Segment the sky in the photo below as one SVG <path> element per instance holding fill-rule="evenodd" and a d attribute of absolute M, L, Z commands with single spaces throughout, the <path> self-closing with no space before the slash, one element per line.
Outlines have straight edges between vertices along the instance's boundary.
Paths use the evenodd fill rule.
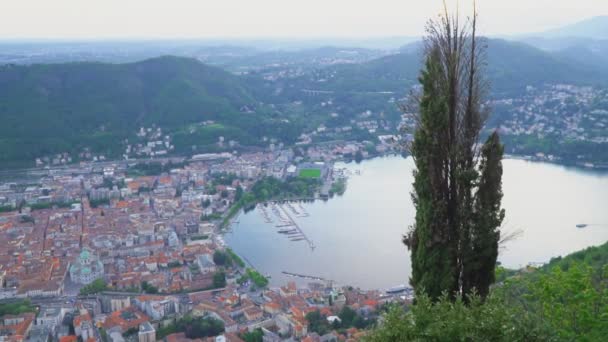
<path fill-rule="evenodd" d="M 0 39 L 33 38 L 67 39 L 146 38 L 221 38 L 298 37 L 305 38 L 338 37 L 421 36 L 427 19 L 437 16 L 442 7 L 442 0 L 91 0 L 0 0 Z M 477 0 L 481 33 L 487 35 L 507 35 L 542 31 L 578 21 L 597 15 L 608 15 L 608 0 Z M 469 13 L 472 1 L 460 0 L 461 14 Z M 457 0 L 447 0 L 448 7 L 455 8 Z"/>

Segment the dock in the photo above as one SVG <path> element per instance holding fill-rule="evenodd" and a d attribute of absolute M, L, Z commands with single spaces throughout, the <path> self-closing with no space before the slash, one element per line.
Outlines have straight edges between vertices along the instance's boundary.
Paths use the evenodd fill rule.
<path fill-rule="evenodd" d="M 310 215 L 304 210 L 304 208 L 300 205 L 297 209 L 292 203 L 288 202 L 285 205 L 289 208 L 296 217 L 306 217 Z"/>
<path fill-rule="evenodd" d="M 291 241 L 306 241 L 311 249 L 312 250 L 316 249 L 315 248 L 314 242 L 309 238 L 306 235 L 300 227 L 293 219 L 287 211 L 282 206 L 278 206 L 283 212 L 287 217 L 293 227 L 296 231 L 297 237 L 298 235 L 298 240 L 295 240 L 291 239 Z"/>
<path fill-rule="evenodd" d="M 284 271 L 281 272 L 284 274 L 293 277 L 301 278 L 306 279 L 321 281 L 325 282 L 333 280 L 331 280 L 316 276 L 307 275 L 295 273 Z"/>
<path fill-rule="evenodd" d="M 258 207 L 258 208 L 262 214 L 263 218 L 264 216 L 264 221 L 267 223 L 273 223 L 272 219 L 271 219 L 269 214 L 266 208 L 263 204 L 259 204 Z"/>

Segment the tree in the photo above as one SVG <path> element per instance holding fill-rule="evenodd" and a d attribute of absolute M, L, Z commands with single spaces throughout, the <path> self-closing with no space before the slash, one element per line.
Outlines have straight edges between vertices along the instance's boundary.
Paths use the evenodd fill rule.
<path fill-rule="evenodd" d="M 156 294 L 159 292 L 157 288 L 146 281 L 143 281 L 141 284 L 142 291 L 145 293 L 150 294 Z"/>
<path fill-rule="evenodd" d="M 31 303 L 30 299 L 20 299 L 10 302 L 0 303 L 0 317 L 7 315 L 17 315 L 28 312 L 33 312 L 37 309 Z"/>
<path fill-rule="evenodd" d="M 489 111 L 484 105 L 487 86 L 483 74 L 483 49 L 478 43 L 476 33 L 477 13 L 464 27 L 460 26 L 458 18 L 449 15 L 447 9 L 440 19 L 429 23 L 425 40 L 425 65 L 419 80 L 422 86 L 422 94 L 414 102 L 418 107 L 418 124 L 414 133 L 414 140 L 409 148 L 416 165 L 412 196 L 416 211 L 415 223 L 402 240 L 411 251 L 412 265 L 411 283 L 419 295 L 426 292 L 432 300 L 438 300 L 445 291 L 453 301 L 459 294 L 466 299 L 475 289 L 483 297 L 487 296 L 490 286 L 493 281 L 500 234 L 499 229 L 505 214 L 501 207 L 502 147 L 498 135 L 495 131 L 485 143 L 480 157 L 475 148 L 482 128 Z M 403 107 L 408 113 L 411 108 Z"/>
<path fill-rule="evenodd" d="M 352 326 L 353 320 L 357 317 L 357 313 L 352 309 L 348 306 L 344 306 L 340 312 L 339 312 L 338 316 L 340 319 L 343 326 L 348 327 Z"/>
<path fill-rule="evenodd" d="M 246 342 L 262 342 L 264 334 L 261 328 L 256 328 L 254 331 L 250 332 L 248 331 L 240 335 L 241 338 Z"/>
<path fill-rule="evenodd" d="M 354 158 L 356 163 L 361 163 L 363 159 L 363 155 L 361 151 L 362 150 L 357 150 L 357 152 L 355 154 Z"/>
<path fill-rule="evenodd" d="M 213 287 L 216 288 L 222 288 L 226 286 L 226 276 L 224 272 L 220 271 L 221 272 L 216 272 L 213 276 Z"/>
<path fill-rule="evenodd" d="M 104 291 L 107 290 L 107 286 L 106 282 L 102 279 L 101 278 L 95 280 L 89 284 L 85 286 L 80 289 L 80 295 L 89 295 L 99 293 Z"/>
<path fill-rule="evenodd" d="M 500 143 L 498 135 L 495 131 L 490 136 L 482 148 L 480 166 L 480 176 L 474 203 L 473 222 L 471 222 L 470 247 L 463 264 L 463 293 L 470 293 L 474 287 L 482 297 L 487 297 L 490 285 L 495 281 L 495 272 L 498 253 L 498 246 L 500 238 L 500 232 L 495 228 L 501 225 L 505 215 L 505 210 L 500 208 L 503 195 L 501 183 L 503 169 L 501 162 L 504 148 Z"/>
<path fill-rule="evenodd" d="M 305 317 L 309 324 L 308 326 L 308 330 L 314 332 L 318 333 L 320 335 L 324 335 L 330 331 L 330 326 L 325 315 L 322 315 L 319 310 L 315 310 L 308 313 Z"/>
<path fill-rule="evenodd" d="M 235 197 L 235 201 L 239 201 L 242 197 L 244 192 L 243 188 L 239 185 L 236 188 Z"/>
<path fill-rule="evenodd" d="M 229 254 L 223 251 L 217 250 L 216 250 L 213 255 L 213 260 L 216 265 L 223 266 L 230 266 L 231 264 L 231 260 Z"/>
<path fill-rule="evenodd" d="M 187 338 L 194 339 L 216 336 L 224 332 L 224 323 L 221 321 L 212 317 L 199 317 L 195 318 L 188 315 L 176 322 L 175 327 L 175 331 L 184 332 Z"/>

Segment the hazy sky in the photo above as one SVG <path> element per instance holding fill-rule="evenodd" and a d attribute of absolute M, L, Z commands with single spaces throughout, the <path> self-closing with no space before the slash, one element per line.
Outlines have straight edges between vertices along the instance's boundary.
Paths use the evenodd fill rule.
<path fill-rule="evenodd" d="M 192 0 L 0 0 L 0 38 L 144 38 L 247 37 L 334 37 L 338 36 L 359 37 L 409 35 L 421 35 L 427 18 L 436 16 L 441 8 L 441 0 Z M 541 31 L 597 15 L 608 15 L 608 0 L 477 0 L 481 21 L 482 33 L 487 35 L 508 34 Z M 460 0 L 462 12 L 471 6 L 463 6 L 470 1 Z M 447 0 L 449 5 L 454 5 L 456 0 Z"/>

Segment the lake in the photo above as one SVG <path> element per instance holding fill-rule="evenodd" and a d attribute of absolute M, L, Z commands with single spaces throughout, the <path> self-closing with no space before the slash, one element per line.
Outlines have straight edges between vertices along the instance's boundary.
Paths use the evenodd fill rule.
<path fill-rule="evenodd" d="M 402 236 L 413 222 L 415 213 L 411 199 L 413 160 L 395 156 L 371 159 L 358 164 L 337 163 L 335 167 L 348 169 L 354 174 L 349 178 L 346 193 L 326 201 L 295 204 L 296 211 L 301 211 L 300 205 L 310 216 L 297 218 L 287 206 L 283 207 L 299 225 L 308 238 L 314 242 L 315 248 L 311 249 L 306 241 L 290 241 L 286 235 L 278 233 L 274 223 L 266 223 L 260 209 L 241 214 L 232 231 L 225 236 L 226 243 L 263 273 L 272 276 L 271 285 L 281 285 L 294 280 L 304 284 L 310 281 L 286 276 L 283 271 L 320 277 L 333 280 L 340 284 L 351 285 L 365 289 L 384 289 L 401 284 L 407 284 L 411 269 L 408 251 L 401 241 Z M 533 262 L 545 262 L 556 256 L 567 254 L 589 246 L 602 244 L 608 240 L 608 172 L 577 169 L 551 164 L 512 159 L 503 161 L 503 206 L 507 213 L 502 230 L 504 234 L 519 232 L 518 236 L 501 247 L 498 260 L 507 267 L 518 268 Z M 577 223 L 591 224 L 584 229 L 576 228 Z M 267 211 L 274 216 L 270 206 Z"/>

